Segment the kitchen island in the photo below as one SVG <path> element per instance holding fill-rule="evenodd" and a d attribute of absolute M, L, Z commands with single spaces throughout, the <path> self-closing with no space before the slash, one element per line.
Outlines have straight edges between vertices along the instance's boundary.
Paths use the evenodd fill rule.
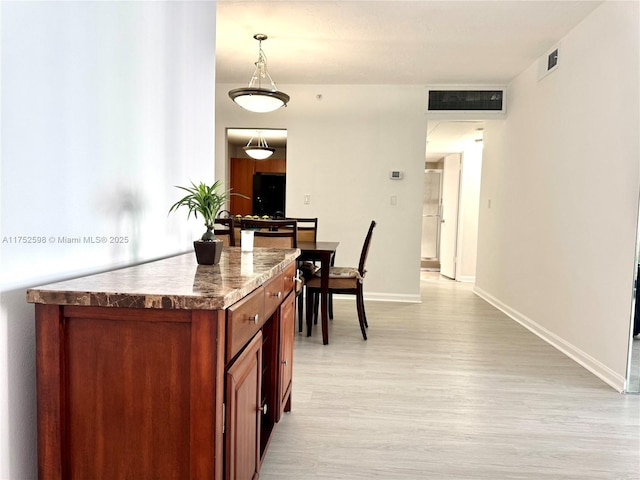
<path fill-rule="evenodd" d="M 148 479 L 256 479 L 274 428 L 284 411 L 290 410 L 293 350 L 295 281 L 297 249 L 256 249 L 251 254 L 234 247 L 225 248 L 218 266 L 197 266 L 193 253 L 30 289 L 26 300 L 35 304 L 38 429 L 38 474 L 40 479 Z"/>

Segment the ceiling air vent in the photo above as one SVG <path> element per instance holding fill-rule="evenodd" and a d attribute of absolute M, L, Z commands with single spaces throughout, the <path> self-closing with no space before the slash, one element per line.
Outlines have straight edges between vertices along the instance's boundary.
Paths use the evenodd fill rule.
<path fill-rule="evenodd" d="M 428 96 L 428 112 L 474 112 L 481 113 L 485 112 L 500 113 L 504 113 L 505 109 L 505 92 L 503 88 L 487 89 L 435 89 L 429 89 Z"/>
<path fill-rule="evenodd" d="M 428 98 L 427 113 L 429 117 L 459 119 L 463 118 L 480 119 L 505 118 L 506 114 L 506 87 L 499 85 L 430 85 L 428 89 Z"/>

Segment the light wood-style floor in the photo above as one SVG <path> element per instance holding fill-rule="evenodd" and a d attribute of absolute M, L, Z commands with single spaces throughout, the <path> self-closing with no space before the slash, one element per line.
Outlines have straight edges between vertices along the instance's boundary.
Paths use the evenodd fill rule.
<path fill-rule="evenodd" d="M 292 411 L 278 425 L 261 471 L 261 480 L 412 479 L 553 479 L 640 479 L 640 396 L 619 394 L 603 382 L 473 294 L 471 285 L 456 283 L 433 274 L 424 274 L 421 304 L 366 302 L 370 340 L 363 342 L 357 321 L 355 303 L 350 299 L 336 300 L 334 320 L 330 324 L 330 344 L 323 347 L 319 328 L 312 337 L 296 336 Z"/>
<path fill-rule="evenodd" d="M 632 345 L 632 356 L 631 365 L 633 365 L 629 379 L 628 391 L 635 392 L 640 392 L 640 334 L 634 337 Z"/>

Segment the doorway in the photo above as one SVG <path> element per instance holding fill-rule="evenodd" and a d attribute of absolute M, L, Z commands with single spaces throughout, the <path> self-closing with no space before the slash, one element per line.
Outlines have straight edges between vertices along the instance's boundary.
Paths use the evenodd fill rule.
<path fill-rule="evenodd" d="M 442 169 L 425 169 L 424 177 L 423 196 L 422 232 L 421 245 L 421 265 L 422 269 L 430 271 L 440 271 L 440 235 L 442 188 Z"/>
<path fill-rule="evenodd" d="M 431 206 L 423 204 L 423 234 L 421 250 L 421 268 L 431 270 L 438 270 L 440 274 L 452 279 L 465 282 L 475 282 L 475 265 L 477 245 L 477 233 L 479 209 L 479 200 L 484 120 L 434 120 L 428 121 L 423 203 L 428 204 L 432 180 L 427 180 L 428 170 L 441 170 L 440 195 L 441 199 L 438 212 L 434 214 Z M 433 238 L 433 221 L 438 221 L 437 261 L 428 260 L 434 250 L 426 248 L 431 242 L 425 236 Z"/>
<path fill-rule="evenodd" d="M 285 216 L 286 194 L 287 129 L 227 128 L 227 157 L 229 177 L 228 184 L 232 192 L 240 195 L 230 195 L 229 208 L 230 214 L 243 216 L 250 215 L 268 216 L 272 217 Z M 259 134 L 263 137 L 268 147 L 275 151 L 269 157 L 262 159 L 253 158 L 245 152 L 244 147 L 248 146 Z"/>

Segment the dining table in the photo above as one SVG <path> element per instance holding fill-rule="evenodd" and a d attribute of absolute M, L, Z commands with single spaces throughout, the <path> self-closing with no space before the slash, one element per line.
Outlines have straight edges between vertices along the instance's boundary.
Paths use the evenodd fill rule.
<path fill-rule="evenodd" d="M 339 242 L 325 241 L 317 241 L 313 242 L 298 242 L 297 246 L 301 253 L 299 259 L 302 261 L 320 261 L 321 295 L 321 325 L 324 346 L 328 344 L 328 298 L 329 272 L 331 264 L 331 260 L 336 252 Z M 307 311 L 306 325 L 307 323 L 307 336 L 311 336 L 312 324 L 312 317 Z"/>

